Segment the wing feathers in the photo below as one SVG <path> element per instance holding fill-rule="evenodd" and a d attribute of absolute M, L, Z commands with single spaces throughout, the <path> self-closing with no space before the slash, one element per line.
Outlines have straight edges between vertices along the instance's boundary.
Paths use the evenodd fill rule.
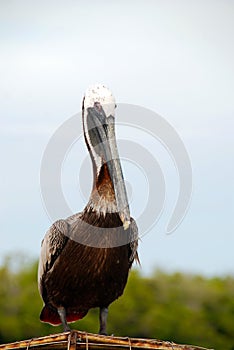
<path fill-rule="evenodd" d="M 69 224 L 64 220 L 58 220 L 53 224 L 47 232 L 42 242 L 41 249 L 41 254 L 39 264 L 38 273 L 38 277 L 39 289 L 41 288 L 40 283 L 42 276 L 50 270 L 64 248 L 68 240 L 68 234 Z"/>

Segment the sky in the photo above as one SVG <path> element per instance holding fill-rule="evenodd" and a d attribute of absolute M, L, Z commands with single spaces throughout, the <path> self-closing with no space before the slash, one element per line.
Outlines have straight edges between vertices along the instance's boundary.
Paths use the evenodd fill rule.
<path fill-rule="evenodd" d="M 178 173 L 170 153 L 161 143 L 144 130 L 126 126 L 128 115 L 119 115 L 120 123 L 116 125 L 121 158 L 130 201 L 131 213 L 136 220 L 146 210 L 149 193 L 163 190 L 157 186 L 159 179 L 155 176 L 155 188 L 149 181 L 151 168 L 147 171 L 148 162 L 144 164 L 144 154 L 150 153 L 161 169 L 165 185 L 165 202 L 155 224 L 147 234 L 140 232 L 141 238 L 139 250 L 142 273 L 150 273 L 157 268 L 173 271 L 200 273 L 208 276 L 234 274 L 234 199 L 234 161 L 234 2 L 227 0 L 202 0 L 106 1 L 52 0 L 48 1 L 0 0 L 0 98 L 1 124 L 0 128 L 1 152 L 0 192 L 1 226 L 0 263 L 9 254 L 22 253 L 37 260 L 40 252 L 40 242 L 52 222 L 43 199 L 40 180 L 41 165 L 48 143 L 59 128 L 76 115 L 77 121 L 77 135 L 82 136 L 80 119 L 81 102 L 86 88 L 96 82 L 104 83 L 111 89 L 122 111 L 128 104 L 149 110 L 160 116 L 170 125 L 183 143 L 190 160 L 192 169 L 192 195 L 188 209 L 180 225 L 170 234 L 166 234 L 166 228 L 172 214 L 179 190 Z M 65 197 L 73 213 L 81 211 L 88 199 L 92 181 L 91 167 L 84 141 L 81 137 L 70 145 L 61 168 L 61 186 Z M 136 152 L 131 154 L 132 160 L 125 155 L 127 142 L 136 146 Z M 147 113 L 141 118 L 146 130 L 150 131 L 154 125 L 147 124 Z M 145 151 L 141 154 L 137 152 L 138 146 Z"/>

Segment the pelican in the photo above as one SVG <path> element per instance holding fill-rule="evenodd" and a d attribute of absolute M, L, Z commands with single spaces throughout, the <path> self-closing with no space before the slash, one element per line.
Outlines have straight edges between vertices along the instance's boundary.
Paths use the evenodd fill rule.
<path fill-rule="evenodd" d="M 111 91 L 106 87 L 100 84 L 96 84 L 88 89 L 83 97 L 82 112 L 83 129 L 85 140 L 93 165 L 93 186 L 89 200 L 83 211 L 67 218 L 56 221 L 47 232 L 42 242 L 38 271 L 38 281 L 39 291 L 44 303 L 40 316 L 40 320 L 54 325 L 62 324 L 64 331 L 70 331 L 69 323 L 83 318 L 91 308 L 99 308 L 99 334 L 107 334 L 107 322 L 108 306 L 122 294 L 126 285 L 130 268 L 134 260 L 139 261 L 137 252 L 138 240 L 138 232 L 136 223 L 130 214 L 126 191 L 116 143 L 114 123 L 116 103 Z"/>

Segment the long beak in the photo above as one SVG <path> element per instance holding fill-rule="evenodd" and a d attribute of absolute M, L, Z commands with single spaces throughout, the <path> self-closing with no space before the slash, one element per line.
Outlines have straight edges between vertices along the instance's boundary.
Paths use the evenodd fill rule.
<path fill-rule="evenodd" d="M 118 213 L 119 213 L 121 221 L 123 222 L 123 226 L 125 230 L 129 227 L 130 223 L 130 212 L 127 197 L 126 189 L 125 185 L 121 166 L 116 142 L 114 117 L 111 115 L 107 118 L 103 109 L 99 107 L 98 111 L 94 108 L 88 108 L 87 119 L 89 139 L 90 143 L 96 154 L 106 162 L 112 182 L 114 189 Z"/>
<path fill-rule="evenodd" d="M 128 202 L 126 189 L 125 185 L 120 161 L 116 142 L 115 131 L 114 117 L 110 116 L 107 118 L 108 122 L 107 126 L 108 130 L 108 137 L 111 156 L 111 161 L 107 163 L 112 180 L 114 188 L 117 205 L 118 210 L 121 220 L 123 223 L 124 229 L 128 228 L 130 224 L 130 212 Z"/>

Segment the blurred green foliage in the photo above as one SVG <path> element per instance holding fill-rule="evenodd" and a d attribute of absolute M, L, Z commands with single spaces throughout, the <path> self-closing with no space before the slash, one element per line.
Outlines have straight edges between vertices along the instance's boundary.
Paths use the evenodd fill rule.
<path fill-rule="evenodd" d="M 161 271 L 157 271 L 149 277 L 144 276 L 134 269 L 131 274 L 123 296 L 109 307 L 108 332 L 117 336 L 144 337 L 155 338 L 182 343 L 189 343 L 219 350 L 234 350 L 234 277 L 227 277 L 207 278 L 200 276 L 177 273 L 169 274 Z M 0 269 L 0 342 L 5 343 L 60 332 L 62 327 L 55 327 L 39 322 L 39 316 L 42 304 L 37 288 L 37 262 L 29 262 L 17 255 L 11 258 L 6 258 Z M 91 310 L 83 320 L 73 324 L 72 328 L 96 333 L 98 329 L 98 310 Z"/>

